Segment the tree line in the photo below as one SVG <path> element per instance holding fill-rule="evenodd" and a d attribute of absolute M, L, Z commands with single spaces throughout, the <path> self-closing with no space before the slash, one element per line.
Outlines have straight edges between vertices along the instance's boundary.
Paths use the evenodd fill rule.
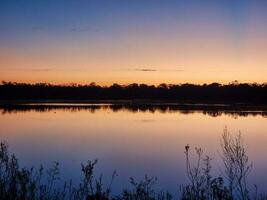
<path fill-rule="evenodd" d="M 31 84 L 27 83 L 5 82 L 0 83 L 0 100 L 137 100 L 149 100 L 189 102 L 224 103 L 230 102 L 235 103 L 248 103 L 267 104 L 267 84 L 247 83 L 242 83 L 234 82 L 227 84 L 212 83 L 210 84 L 192 84 L 188 83 L 182 84 L 167 84 L 151 85 L 134 83 L 126 85 L 120 85 L 115 83 L 110 86 L 102 86 L 92 83 L 83 85 L 79 84 L 60 84 L 56 85 L 47 83 L 39 83 Z"/>

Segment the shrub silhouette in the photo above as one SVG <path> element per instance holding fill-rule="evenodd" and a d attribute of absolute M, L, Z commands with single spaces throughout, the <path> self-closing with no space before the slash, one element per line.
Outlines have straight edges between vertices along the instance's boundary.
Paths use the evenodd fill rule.
<path fill-rule="evenodd" d="M 157 180 L 155 177 L 151 177 L 145 176 L 145 179 L 137 182 L 132 178 L 130 178 L 131 188 L 126 188 L 119 194 L 111 195 L 111 186 L 117 174 L 114 172 L 109 186 L 105 187 L 102 181 L 102 174 L 99 178 L 95 178 L 94 171 L 97 161 L 89 161 L 85 164 L 81 164 L 82 179 L 78 185 L 74 185 L 71 181 L 65 181 L 62 187 L 59 183 L 60 176 L 59 163 L 55 162 L 52 167 L 46 170 L 42 167 L 36 168 L 20 168 L 18 160 L 14 155 L 10 155 L 8 151 L 8 147 L 6 143 L 1 143 L 0 148 L 0 199 L 7 200 L 102 200 L 116 199 L 121 200 L 167 200 L 174 199 L 172 195 L 168 192 L 156 192 L 153 187 Z M 225 128 L 221 138 L 221 150 L 220 155 L 224 164 L 224 176 L 215 177 L 211 175 L 211 158 L 208 156 L 204 156 L 204 151 L 200 148 L 195 148 L 195 152 L 197 156 L 196 162 L 193 166 L 190 156 L 191 149 L 189 145 L 185 145 L 186 171 L 190 183 L 180 186 L 180 194 L 178 199 L 185 200 L 260 200 L 267 199 L 267 196 L 259 195 L 255 192 L 250 192 L 247 187 L 247 178 L 252 167 L 252 165 L 248 158 L 241 134 L 234 139 Z"/>

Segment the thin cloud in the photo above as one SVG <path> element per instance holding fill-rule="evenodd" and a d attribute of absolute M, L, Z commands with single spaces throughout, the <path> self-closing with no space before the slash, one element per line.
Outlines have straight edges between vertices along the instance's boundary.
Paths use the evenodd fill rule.
<path fill-rule="evenodd" d="M 69 30 L 69 32 L 88 32 L 89 31 L 94 32 L 98 32 L 101 30 L 99 28 L 95 28 L 83 27 L 77 27 L 79 28 L 75 27 L 71 27 L 67 30 Z"/>
<path fill-rule="evenodd" d="M 153 119 L 142 119 L 140 120 L 136 120 L 136 121 L 144 123 L 149 123 L 157 121 Z"/>
<path fill-rule="evenodd" d="M 134 69 L 134 71 L 138 71 L 149 72 L 154 72 L 158 70 L 155 69 L 142 68 L 140 69 Z"/>
<path fill-rule="evenodd" d="M 46 69 L 30 69 L 29 71 L 39 72 L 43 72 L 56 71 L 72 71 L 74 72 L 79 71 L 77 72 L 82 71 L 87 71 L 84 69 L 53 69 L 50 68 Z"/>
<path fill-rule="evenodd" d="M 81 32 L 85 32 L 91 30 L 88 28 L 82 28 L 78 30 Z"/>
<path fill-rule="evenodd" d="M 114 71 L 129 71 L 144 72 L 155 72 L 159 71 L 160 72 L 182 72 L 185 70 L 181 69 L 164 69 L 148 68 L 136 68 L 132 69 L 119 69 Z"/>
<path fill-rule="evenodd" d="M 52 71 L 54 70 L 50 69 L 46 68 L 48 69 L 31 69 L 28 71 L 39 72 L 45 72 Z"/>
<path fill-rule="evenodd" d="M 76 32 L 77 30 L 77 28 L 70 28 L 69 31 L 72 32 Z"/>
<path fill-rule="evenodd" d="M 52 71 L 54 70 L 46 68 L 42 69 L 28 69 L 16 68 L 13 68 L 9 69 L 0 69 L 0 71 L 24 71 L 39 72 L 43 72 Z"/>
<path fill-rule="evenodd" d="M 24 69 L 14 68 L 12 69 L 0 69 L 0 71 L 22 71 L 37 72 L 58 72 L 67 71 L 78 72 L 82 71 L 80 72 L 86 71 L 86 69 L 78 69 L 80 68 L 74 69 L 75 68 L 71 69 L 56 69 L 56 68 L 54 69 L 50 68 L 34 69 Z"/>
<path fill-rule="evenodd" d="M 66 23 L 62 25 L 64 26 L 62 27 L 57 27 L 58 30 L 63 30 L 71 32 L 79 32 L 88 31 L 90 30 L 88 26 L 78 26 L 67 24 Z M 46 28 L 41 26 L 35 25 L 37 26 L 33 26 L 31 29 L 34 31 L 42 31 L 47 29 L 47 26 Z"/>
<path fill-rule="evenodd" d="M 164 70 L 160 70 L 162 71 L 166 71 L 179 72 L 184 72 L 186 70 L 180 69 L 168 69 Z"/>

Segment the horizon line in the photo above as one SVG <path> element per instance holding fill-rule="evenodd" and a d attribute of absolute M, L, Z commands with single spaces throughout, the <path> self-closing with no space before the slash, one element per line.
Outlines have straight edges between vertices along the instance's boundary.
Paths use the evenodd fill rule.
<path fill-rule="evenodd" d="M 165 85 L 169 86 L 174 85 L 180 85 L 187 84 L 203 86 L 204 85 L 218 84 L 224 86 L 222 85 L 226 85 L 237 84 L 235 85 L 243 84 L 247 84 L 251 85 L 253 84 L 262 85 L 266 85 L 267 83 L 267 82 L 248 82 L 242 81 L 242 82 L 237 80 L 226 82 L 228 83 L 216 82 L 203 82 L 199 83 L 193 82 L 186 82 L 172 83 L 168 83 L 164 82 L 156 84 L 150 83 L 138 82 L 120 83 L 114 82 L 110 84 L 100 84 L 94 81 L 93 81 L 86 83 L 71 82 L 67 83 L 63 83 L 41 82 L 43 81 L 37 82 L 38 81 L 34 82 L 12 81 L 7 81 L 1 80 L 0 83 L 0 85 L 9 84 L 25 84 L 34 85 L 41 84 L 45 84 L 53 86 L 87 86 L 92 85 L 103 87 L 110 87 L 114 85 L 117 85 L 122 86 L 122 87 L 131 85 L 136 84 L 139 86 L 142 85 L 153 86 L 157 87 L 161 85 Z"/>

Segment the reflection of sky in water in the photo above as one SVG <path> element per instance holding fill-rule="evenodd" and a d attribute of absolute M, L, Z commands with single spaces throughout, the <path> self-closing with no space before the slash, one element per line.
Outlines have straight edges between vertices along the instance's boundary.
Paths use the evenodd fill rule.
<path fill-rule="evenodd" d="M 119 109 L 115 112 L 111 109 L 105 107 L 91 112 L 87 109 L 81 109 L 76 112 L 66 109 L 54 109 L 44 112 L 39 112 L 35 110 L 10 112 L 0 115 L 0 139 L 8 141 L 11 151 L 17 155 L 21 162 L 22 166 L 38 166 L 42 163 L 46 166 L 57 160 L 61 163 L 63 177 L 78 180 L 80 176 L 80 163 L 90 159 L 98 158 L 97 173 L 103 172 L 106 181 L 110 180 L 113 170 L 117 170 L 119 176 L 115 179 L 114 190 L 125 187 L 129 184 L 129 177 L 142 178 L 146 174 L 158 177 L 158 186 L 165 190 L 178 191 L 178 185 L 187 182 L 185 175 L 184 148 L 186 144 L 203 147 L 204 151 L 213 158 L 213 168 L 221 168 L 220 162 L 214 157 L 218 158 L 219 138 L 224 126 L 228 125 L 229 131 L 236 134 L 240 129 L 245 139 L 250 157 L 254 166 L 251 175 L 251 183 L 258 184 L 261 190 L 267 189 L 264 184 L 267 180 L 266 170 L 267 166 L 267 160 L 263 156 L 267 150 L 266 142 L 267 138 L 267 127 L 266 118 L 260 115 L 249 115 L 245 117 L 235 117 L 240 115 L 222 114 L 216 118 L 202 111 L 185 114 L 179 111 L 163 112 L 159 110 L 142 112 L 131 112 L 126 109 Z"/>

